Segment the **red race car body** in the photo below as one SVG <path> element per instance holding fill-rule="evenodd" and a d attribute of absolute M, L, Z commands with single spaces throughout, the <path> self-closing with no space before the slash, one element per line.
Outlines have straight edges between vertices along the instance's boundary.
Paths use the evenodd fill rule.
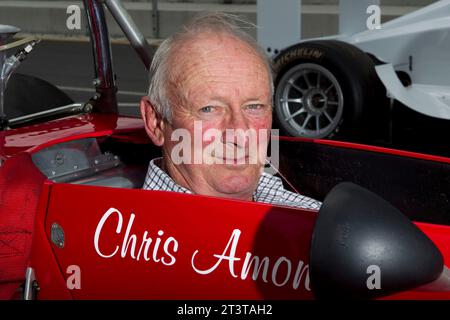
<path fill-rule="evenodd" d="M 434 156 L 335 141 L 275 137 L 279 147 L 279 175 L 289 182 L 285 187 L 324 202 L 319 212 L 266 204 L 171 192 L 142 190 L 149 161 L 162 153 L 148 139 L 141 119 L 118 116 L 115 80 L 102 0 L 84 0 L 93 46 L 96 96 L 84 104 L 64 106 L 13 119 L 0 115 L 0 298 L 58 299 L 307 299 L 332 297 L 408 299 L 450 299 L 450 234 L 450 159 Z M 105 2 L 127 35 L 147 68 L 150 61 L 144 40 L 128 21 L 129 17 L 118 1 Z"/>
<path fill-rule="evenodd" d="M 0 242 L 1 298 L 10 298 L 24 280 L 26 267 L 31 269 L 39 289 L 36 298 L 45 299 L 314 299 L 309 272 L 311 239 L 318 214 L 314 211 L 203 196 L 141 189 L 149 160 L 160 154 L 147 138 L 140 119 L 104 114 L 92 114 L 64 118 L 41 124 L 0 132 L 2 165 L 0 169 Z M 445 266 L 450 264 L 450 232 L 448 210 L 450 159 L 354 144 L 328 141 L 280 138 L 280 173 L 287 176 L 297 190 L 320 200 L 340 181 L 352 181 L 380 194 L 415 221 L 421 231 L 429 237 L 442 255 Z M 386 296 L 393 299 L 449 299 L 450 291 L 411 289 Z"/>

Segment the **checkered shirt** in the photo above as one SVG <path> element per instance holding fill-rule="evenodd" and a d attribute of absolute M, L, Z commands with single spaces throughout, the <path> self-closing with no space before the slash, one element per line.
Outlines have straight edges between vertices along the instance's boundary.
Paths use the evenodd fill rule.
<path fill-rule="evenodd" d="M 277 205 L 318 210 L 322 203 L 313 199 L 284 189 L 281 179 L 264 172 L 261 176 L 257 187 L 253 195 L 253 199 L 255 202 L 259 202 Z M 162 158 L 156 158 L 151 160 L 148 169 L 144 184 L 143 189 L 148 190 L 154 190 L 169 191 L 192 194 L 191 191 L 179 185 L 164 171 L 157 165 L 161 163 Z"/>

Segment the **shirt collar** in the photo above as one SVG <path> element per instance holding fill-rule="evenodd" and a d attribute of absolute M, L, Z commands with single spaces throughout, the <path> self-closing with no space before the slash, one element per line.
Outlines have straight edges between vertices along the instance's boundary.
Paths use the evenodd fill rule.
<path fill-rule="evenodd" d="M 192 194 L 192 191 L 177 184 L 165 171 L 161 169 L 162 163 L 162 157 L 151 160 L 149 166 L 146 179 L 145 189 L 149 189 L 169 191 L 173 191 Z"/>

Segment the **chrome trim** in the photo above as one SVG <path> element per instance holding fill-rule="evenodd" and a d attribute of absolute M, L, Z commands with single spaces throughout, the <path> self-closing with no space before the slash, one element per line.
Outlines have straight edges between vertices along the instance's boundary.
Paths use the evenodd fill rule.
<path fill-rule="evenodd" d="M 26 300 L 35 300 L 37 297 L 37 292 L 39 291 L 39 287 L 35 276 L 34 269 L 30 267 L 26 268 L 25 281 L 23 293 L 23 299 Z"/>
<path fill-rule="evenodd" d="M 68 105 L 55 108 L 47 110 L 11 119 L 7 122 L 9 126 L 16 126 L 24 124 L 28 122 L 57 115 L 70 115 L 88 112 L 92 111 L 92 106 L 89 104 L 74 103 Z"/>
<path fill-rule="evenodd" d="M 91 44 L 94 58 L 95 76 L 94 84 L 98 97 L 91 100 L 94 107 L 95 111 L 102 113 L 118 113 L 117 101 L 116 94 L 117 90 L 113 68 L 112 57 L 108 31 L 102 0 L 84 0 L 84 4 L 90 32 Z"/>
<path fill-rule="evenodd" d="M 131 17 L 123 6 L 121 2 L 117 0 L 105 0 L 105 4 L 121 29 L 144 64 L 148 71 L 150 66 L 151 60 L 149 54 L 150 49 L 148 44 L 145 38 L 139 30 Z"/>

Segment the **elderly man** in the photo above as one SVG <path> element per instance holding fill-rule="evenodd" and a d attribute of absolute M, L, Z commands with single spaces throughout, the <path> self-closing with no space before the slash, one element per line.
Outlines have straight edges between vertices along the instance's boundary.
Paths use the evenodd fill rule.
<path fill-rule="evenodd" d="M 254 40 L 238 27 L 238 21 L 235 17 L 223 14 L 210 14 L 194 20 L 180 32 L 165 40 L 159 47 L 153 59 L 150 72 L 149 96 L 142 98 L 140 109 L 147 133 L 155 145 L 162 147 L 163 158 L 154 159 L 150 162 L 145 182 L 144 189 L 173 191 L 307 208 L 317 210 L 320 206 L 320 202 L 292 192 L 285 190 L 280 179 L 263 172 L 264 163 L 260 161 L 254 162 L 249 161 L 250 152 L 256 152 L 249 147 L 249 136 L 239 137 L 237 133 L 229 139 L 228 131 L 232 128 L 235 132 L 262 131 L 269 132 L 272 121 L 272 93 L 273 89 L 270 65 L 263 51 Z M 193 138 L 189 145 L 193 151 L 182 156 L 192 161 L 175 161 L 173 152 L 176 145 L 174 134 L 178 129 L 190 133 Z M 200 124 L 203 133 L 212 128 L 221 133 L 220 139 L 196 135 L 196 127 Z M 210 161 L 194 162 L 194 155 L 200 148 L 204 156 L 208 145 L 216 144 L 208 154 Z M 240 158 L 235 155 L 230 158 L 225 150 L 244 150 Z M 267 143 L 258 138 L 258 150 L 267 150 Z"/>

